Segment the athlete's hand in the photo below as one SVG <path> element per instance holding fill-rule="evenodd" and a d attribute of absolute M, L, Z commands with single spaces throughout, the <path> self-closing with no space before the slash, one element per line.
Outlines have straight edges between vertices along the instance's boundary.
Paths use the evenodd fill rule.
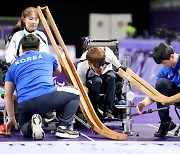
<path fill-rule="evenodd" d="M 144 106 L 143 102 L 139 102 L 136 106 L 137 111 L 141 116 Z"/>
<path fill-rule="evenodd" d="M 13 128 L 15 127 L 15 129 L 18 129 L 18 125 L 15 119 L 11 119 L 10 121 L 9 119 L 6 125 L 6 133 L 10 133 Z"/>

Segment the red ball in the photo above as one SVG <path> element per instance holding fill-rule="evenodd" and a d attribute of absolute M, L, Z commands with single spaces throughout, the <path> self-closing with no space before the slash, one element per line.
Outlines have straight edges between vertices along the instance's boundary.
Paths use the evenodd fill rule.
<path fill-rule="evenodd" d="M 1 125 L 0 126 L 0 135 L 2 135 L 6 134 L 6 126 L 7 125 L 3 124 Z"/>

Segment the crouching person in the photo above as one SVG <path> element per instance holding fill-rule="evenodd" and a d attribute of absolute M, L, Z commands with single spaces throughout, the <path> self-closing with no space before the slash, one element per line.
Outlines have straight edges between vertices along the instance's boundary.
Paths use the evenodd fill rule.
<path fill-rule="evenodd" d="M 48 112 L 56 110 L 57 112 L 59 111 L 62 116 L 59 120 L 59 125 L 56 132 L 56 136 L 61 138 L 75 138 L 79 137 L 79 132 L 70 130 L 69 127 L 72 123 L 75 114 L 79 105 L 80 99 L 80 92 L 76 88 L 71 86 L 59 87 L 55 86 L 53 80 L 53 73 L 57 74 L 61 72 L 61 67 L 54 56 L 48 53 L 42 52 L 38 52 L 40 42 L 39 38 L 32 34 L 30 34 L 21 38 L 22 45 L 23 55 L 16 59 L 9 68 L 6 74 L 5 81 L 5 106 L 7 110 L 8 117 L 7 128 L 7 133 L 11 131 L 14 126 L 17 128 L 17 123 L 15 119 L 13 102 L 12 101 L 12 96 L 15 89 L 17 91 L 17 95 L 19 111 L 18 123 L 21 131 L 23 135 L 27 137 L 31 137 L 34 139 L 43 139 L 45 135 L 42 126 L 42 117 Z"/>

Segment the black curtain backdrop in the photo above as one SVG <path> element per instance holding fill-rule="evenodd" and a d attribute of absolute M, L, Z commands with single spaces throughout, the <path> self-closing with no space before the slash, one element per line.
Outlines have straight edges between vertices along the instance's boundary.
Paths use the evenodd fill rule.
<path fill-rule="evenodd" d="M 89 13 L 131 13 L 133 17 L 133 23 L 137 28 L 140 35 L 144 29 L 148 29 L 149 4 L 149 0 L 140 0 L 136 1 L 132 0 L 105 0 L 107 1 L 102 0 L 98 0 L 94 1 L 94 0 L 85 1 L 75 0 L 71 1 L 67 0 L 18 0 L 16 1 L 3 1 L 4 5 L 1 5 L 0 16 L 20 16 L 23 9 L 27 7 L 32 6 L 36 7 L 39 6 L 43 7 L 44 6 L 48 6 L 55 22 L 64 41 L 68 45 L 75 45 L 77 53 L 76 54 L 77 58 L 81 56 L 83 48 L 82 41 L 82 37 L 89 36 Z"/>

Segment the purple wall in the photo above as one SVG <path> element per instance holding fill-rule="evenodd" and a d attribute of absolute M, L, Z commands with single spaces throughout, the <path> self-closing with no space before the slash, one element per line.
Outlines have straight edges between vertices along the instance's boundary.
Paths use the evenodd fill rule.
<path fill-rule="evenodd" d="M 151 11 L 149 15 L 149 30 L 150 34 L 153 34 L 155 29 L 160 27 L 163 24 L 165 24 L 172 28 L 174 28 L 180 32 L 180 8 L 176 8 L 176 9 L 167 10 Z"/>

